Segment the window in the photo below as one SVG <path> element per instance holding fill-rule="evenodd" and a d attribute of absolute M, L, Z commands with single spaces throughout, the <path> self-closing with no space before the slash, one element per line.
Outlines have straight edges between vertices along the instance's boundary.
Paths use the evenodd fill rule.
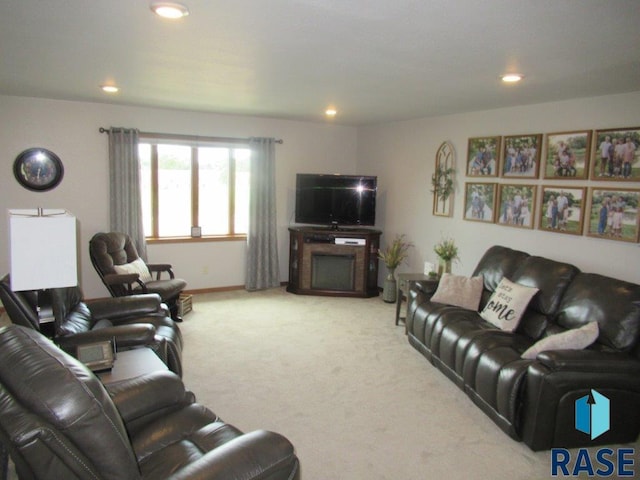
<path fill-rule="evenodd" d="M 244 238 L 248 230 L 250 151 L 244 144 L 235 145 L 198 138 L 177 136 L 173 137 L 140 137 L 139 154 L 141 170 L 141 189 L 145 237 L 149 239 L 171 239 L 191 237 L 192 227 L 200 227 L 202 237 L 219 238 Z"/>

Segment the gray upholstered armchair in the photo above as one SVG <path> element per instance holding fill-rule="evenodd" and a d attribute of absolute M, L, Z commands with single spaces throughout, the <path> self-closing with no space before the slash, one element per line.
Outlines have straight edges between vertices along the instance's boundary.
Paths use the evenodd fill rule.
<path fill-rule="evenodd" d="M 293 480 L 299 478 L 298 461 L 291 443 L 282 435 L 262 430 L 245 434 L 220 419 L 209 409 L 196 403 L 194 395 L 186 390 L 180 378 L 168 371 L 159 371 L 104 386 L 87 367 L 61 350 L 35 331 L 15 325 L 0 328 L 0 439 L 9 451 L 20 479 L 56 479 L 127 480 L 198 479 Z"/>
<path fill-rule="evenodd" d="M 110 294 L 114 297 L 119 297 L 139 293 L 157 293 L 168 306 L 174 320 L 181 321 L 178 311 L 178 303 L 179 295 L 186 286 L 184 279 L 175 278 L 171 264 L 146 264 L 139 256 L 136 248 L 128 234 L 117 232 L 102 232 L 94 235 L 90 241 L 89 250 L 92 263 Z M 167 274 L 162 278 L 163 273 Z"/>

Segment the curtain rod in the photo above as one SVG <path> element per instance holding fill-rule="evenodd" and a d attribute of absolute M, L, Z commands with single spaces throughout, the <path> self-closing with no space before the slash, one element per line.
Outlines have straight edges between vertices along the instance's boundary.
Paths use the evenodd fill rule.
<path fill-rule="evenodd" d="M 166 134 L 146 132 L 140 132 L 140 135 L 148 138 L 159 138 L 176 139 L 194 141 L 203 140 L 234 143 L 248 143 L 252 138 L 217 137 L 209 137 L 173 134 Z M 109 128 L 100 127 L 98 132 L 109 134 Z M 275 143 L 282 144 L 284 143 L 283 139 L 274 139 Z"/>

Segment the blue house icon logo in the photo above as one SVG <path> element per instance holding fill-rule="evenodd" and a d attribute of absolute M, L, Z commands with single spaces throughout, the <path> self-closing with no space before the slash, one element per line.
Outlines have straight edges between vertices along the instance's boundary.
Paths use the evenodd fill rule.
<path fill-rule="evenodd" d="M 610 400 L 605 396 L 595 390 L 591 389 L 590 393 L 580 398 L 575 401 L 575 426 L 576 430 L 590 435 L 592 440 L 607 432 L 610 428 Z"/>

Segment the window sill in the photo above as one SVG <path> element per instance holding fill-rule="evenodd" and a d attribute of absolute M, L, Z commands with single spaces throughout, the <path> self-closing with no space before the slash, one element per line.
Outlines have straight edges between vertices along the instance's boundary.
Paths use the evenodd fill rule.
<path fill-rule="evenodd" d="M 146 237 L 147 244 L 158 244 L 181 243 L 203 243 L 215 242 L 238 241 L 246 241 L 247 235 L 245 234 L 240 234 L 236 235 L 225 235 L 213 236 L 191 237 L 172 237 L 158 238 Z"/>

